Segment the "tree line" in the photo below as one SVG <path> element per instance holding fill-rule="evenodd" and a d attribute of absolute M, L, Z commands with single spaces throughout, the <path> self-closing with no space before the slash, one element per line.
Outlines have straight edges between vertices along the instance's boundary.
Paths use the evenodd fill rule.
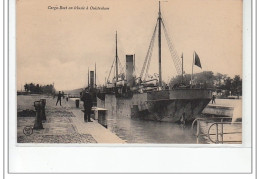
<path fill-rule="evenodd" d="M 42 85 L 31 83 L 27 84 L 27 82 L 24 86 L 24 90 L 27 92 L 33 93 L 36 94 L 51 94 L 55 93 L 55 89 L 53 84 Z"/>
<path fill-rule="evenodd" d="M 227 96 L 232 95 L 236 96 L 238 95 L 242 95 L 242 80 L 240 76 L 239 75 L 235 75 L 233 79 L 225 74 L 217 73 L 215 74 L 211 71 L 202 71 L 204 72 L 194 74 L 193 77 L 193 83 L 195 87 L 200 88 L 211 88 L 215 90 L 216 92 L 220 92 L 224 94 L 223 95 Z M 170 80 L 169 87 L 173 87 L 179 84 L 188 85 L 190 85 L 191 78 L 191 74 L 185 74 L 184 76 L 180 75 L 174 77 Z"/>

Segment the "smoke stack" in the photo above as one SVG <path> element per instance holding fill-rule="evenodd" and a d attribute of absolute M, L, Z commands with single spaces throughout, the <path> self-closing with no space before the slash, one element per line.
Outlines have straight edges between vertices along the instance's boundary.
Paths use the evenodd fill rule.
<path fill-rule="evenodd" d="M 133 63 L 133 55 L 126 55 L 126 79 L 129 86 L 132 87 L 133 85 L 134 80 L 133 77 L 134 66 Z"/>
<path fill-rule="evenodd" d="M 93 89 L 94 87 L 94 71 L 90 71 L 90 88 Z"/>

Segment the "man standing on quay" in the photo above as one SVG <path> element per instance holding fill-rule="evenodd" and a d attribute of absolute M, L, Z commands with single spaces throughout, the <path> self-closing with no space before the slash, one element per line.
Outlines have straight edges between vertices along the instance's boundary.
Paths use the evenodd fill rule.
<path fill-rule="evenodd" d="M 57 107 L 58 102 L 60 102 L 60 106 L 62 106 L 61 103 L 61 98 L 62 96 L 61 91 L 59 91 L 57 100 L 56 105 Z"/>
<path fill-rule="evenodd" d="M 84 121 L 87 122 L 94 122 L 90 120 L 91 110 L 93 105 L 92 98 L 91 94 L 89 93 L 87 88 L 86 88 L 81 97 L 81 99 L 84 103 Z"/>

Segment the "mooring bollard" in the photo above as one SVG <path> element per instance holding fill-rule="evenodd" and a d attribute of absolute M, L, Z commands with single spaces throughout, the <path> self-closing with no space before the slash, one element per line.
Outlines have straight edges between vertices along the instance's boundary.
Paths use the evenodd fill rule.
<path fill-rule="evenodd" d="M 46 99 L 40 99 L 40 100 L 42 104 L 42 110 L 41 111 L 42 115 L 41 113 L 42 119 L 43 120 L 41 121 L 46 122 L 46 118 L 45 109 L 46 103 Z"/>
<path fill-rule="evenodd" d="M 95 108 L 93 109 L 92 107 L 92 111 L 94 111 L 94 119 L 99 121 L 97 122 L 103 126 L 103 127 L 107 128 L 107 109 L 101 108 Z"/>
<path fill-rule="evenodd" d="M 76 108 L 79 108 L 79 100 L 77 100 L 75 101 L 76 105 Z"/>
<path fill-rule="evenodd" d="M 33 129 L 44 129 L 42 123 L 42 102 L 40 101 L 36 101 L 35 100 L 34 105 L 36 112 L 36 117 Z"/>

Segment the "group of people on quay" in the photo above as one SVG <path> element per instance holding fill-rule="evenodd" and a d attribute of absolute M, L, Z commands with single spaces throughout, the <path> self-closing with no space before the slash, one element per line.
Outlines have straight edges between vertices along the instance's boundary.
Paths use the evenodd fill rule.
<path fill-rule="evenodd" d="M 91 110 L 93 105 L 93 101 L 92 96 L 89 92 L 89 89 L 88 88 L 84 88 L 86 89 L 84 90 L 80 93 L 80 100 L 83 101 L 84 111 L 84 121 L 87 122 L 93 122 L 90 117 L 91 115 Z M 59 102 L 60 106 L 62 106 L 61 102 L 63 97 L 64 100 L 65 96 L 65 95 L 63 91 L 59 91 L 57 95 L 54 95 L 53 99 L 54 98 L 56 97 L 54 96 L 57 96 L 57 100 L 56 105 L 56 107 Z M 66 101 L 68 101 L 69 96 L 67 93 L 66 97 Z"/>

